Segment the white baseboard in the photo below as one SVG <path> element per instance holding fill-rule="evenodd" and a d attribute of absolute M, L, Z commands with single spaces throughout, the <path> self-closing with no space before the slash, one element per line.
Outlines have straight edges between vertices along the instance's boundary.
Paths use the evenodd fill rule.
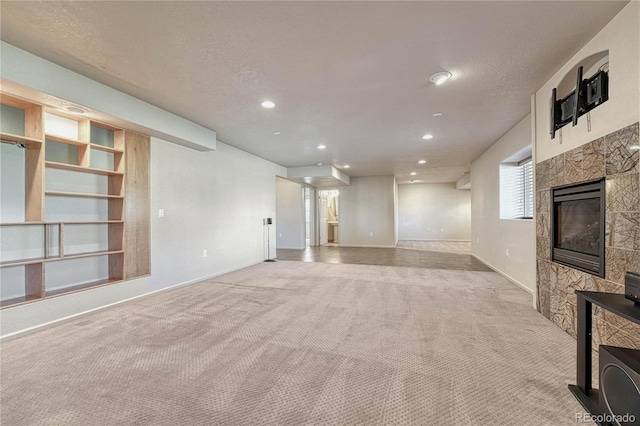
<path fill-rule="evenodd" d="M 517 285 L 527 292 L 533 296 L 534 295 L 534 291 L 523 284 L 516 279 L 505 273 L 500 270 L 494 266 L 482 259 L 475 254 L 470 254 L 476 259 L 485 265 L 493 270 L 500 275 Z"/>
<path fill-rule="evenodd" d="M 470 243 L 471 241 L 472 240 L 456 239 L 417 239 L 411 238 L 413 239 L 399 239 L 399 241 L 411 241 L 432 242 L 465 242 Z"/>
<path fill-rule="evenodd" d="M 347 245 L 339 244 L 338 247 L 353 248 L 394 248 L 397 246 L 393 245 Z"/>

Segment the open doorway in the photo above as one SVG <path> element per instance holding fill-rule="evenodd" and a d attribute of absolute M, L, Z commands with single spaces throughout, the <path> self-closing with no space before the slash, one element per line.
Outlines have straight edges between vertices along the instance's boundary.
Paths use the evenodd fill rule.
<path fill-rule="evenodd" d="M 318 217 L 319 245 L 331 245 L 335 246 L 339 245 L 339 190 L 320 190 L 318 196 Z"/>

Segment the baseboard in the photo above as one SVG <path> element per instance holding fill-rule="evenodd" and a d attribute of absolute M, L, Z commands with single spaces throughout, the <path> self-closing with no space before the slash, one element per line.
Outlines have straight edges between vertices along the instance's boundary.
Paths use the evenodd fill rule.
<path fill-rule="evenodd" d="M 307 247 L 276 247 L 276 250 L 282 249 L 283 250 L 303 250 Z"/>
<path fill-rule="evenodd" d="M 534 294 L 534 290 L 530 289 L 520 282 L 514 278 L 507 274 L 503 272 L 494 266 L 479 257 L 475 254 L 471 253 L 472 257 L 479 261 L 500 275 L 512 282 L 526 291 L 533 296 Z"/>
<path fill-rule="evenodd" d="M 393 245 L 347 245 L 339 244 L 338 247 L 351 248 L 394 248 L 397 246 Z"/>
<path fill-rule="evenodd" d="M 399 239 L 399 241 L 411 241 L 432 242 L 463 242 L 470 243 L 471 241 L 472 240 L 456 239 L 415 239 L 411 238 L 413 239 Z"/>
<path fill-rule="evenodd" d="M 223 275 L 229 273 L 262 263 L 263 261 L 249 263 L 213 274 L 183 282 L 135 296 L 77 313 L 21 330 L 2 336 L 0 336 L 0 341 L 5 341 L 10 340 L 34 333 L 51 327 L 59 325 L 72 320 L 78 317 L 123 303 L 144 297 L 150 296 L 158 293 L 193 284 Z"/>

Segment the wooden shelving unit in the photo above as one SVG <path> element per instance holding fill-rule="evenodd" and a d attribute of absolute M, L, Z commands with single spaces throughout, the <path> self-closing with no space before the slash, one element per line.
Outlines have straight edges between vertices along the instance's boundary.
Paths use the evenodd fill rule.
<path fill-rule="evenodd" d="M 1 232 L 13 232 L 7 243 L 0 241 L 0 268 L 25 268 L 18 275 L 24 277 L 24 286 L 13 283 L 7 297 L 0 287 L 0 306 L 5 307 L 122 281 L 150 274 L 149 240 L 150 234 L 149 201 L 149 137 L 141 135 L 82 117 L 49 110 L 41 105 L 1 93 L 0 102 L 6 112 L 16 117 L 8 129 L 0 128 L 0 141 L 24 148 L 24 220 L 0 223 Z M 69 267 L 69 281 L 60 281 L 60 270 L 53 274 L 47 274 L 47 269 L 55 264 L 66 264 L 90 259 L 106 265 L 108 276 L 101 276 L 96 268 L 95 276 L 80 278 L 74 276 L 73 266 Z M 30 254 L 19 259 L 20 248 L 14 248 L 24 242 L 23 252 Z M 54 178 L 49 178 L 47 170 L 58 170 Z M 56 276 L 57 282 L 50 282 L 49 275 Z M 36 233 L 42 241 L 31 241 Z M 40 254 L 36 256 L 34 247 L 39 245 Z M 131 163 L 127 164 L 128 151 L 131 152 Z M 43 227 L 37 233 L 29 227 Z M 17 287 L 25 289 L 16 297 Z M 82 211 L 82 204 L 90 207 L 86 212 Z"/>

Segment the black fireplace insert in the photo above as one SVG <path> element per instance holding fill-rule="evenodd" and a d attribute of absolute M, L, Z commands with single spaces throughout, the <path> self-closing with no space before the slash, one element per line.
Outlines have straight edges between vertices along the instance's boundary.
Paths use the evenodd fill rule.
<path fill-rule="evenodd" d="M 551 256 L 554 261 L 604 278 L 605 265 L 605 178 L 599 180 L 573 185 L 552 188 L 551 231 Z"/>

